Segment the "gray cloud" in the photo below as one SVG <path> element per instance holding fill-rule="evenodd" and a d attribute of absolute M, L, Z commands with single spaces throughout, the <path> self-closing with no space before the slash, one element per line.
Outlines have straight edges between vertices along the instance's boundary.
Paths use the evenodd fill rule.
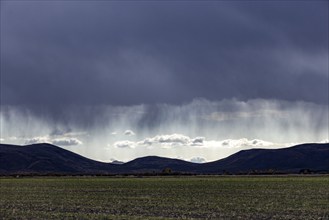
<path fill-rule="evenodd" d="M 206 159 L 201 157 L 195 157 L 190 160 L 190 161 L 194 163 L 205 163 L 206 161 Z"/>
<path fill-rule="evenodd" d="M 190 137 L 180 134 L 170 134 L 168 135 L 157 135 L 153 137 L 149 137 L 137 143 L 137 144 L 147 146 L 159 145 L 174 146 L 187 145 L 185 146 L 192 145 L 202 145 L 204 140 L 204 137 L 199 137 L 192 139 Z"/>
<path fill-rule="evenodd" d="M 206 142 L 223 140 L 258 139 L 284 143 L 328 140 L 329 77 L 328 72 L 328 1 L 250 1 L 162 2 L 142 1 L 137 3 L 108 1 L 27 1 L 2 1 L 0 17 L 1 59 L 0 102 L 1 138 L 11 143 L 24 144 L 24 140 L 40 141 L 34 137 L 47 137 L 52 140 L 76 138 L 81 144 L 77 151 L 98 158 L 132 158 L 149 154 L 149 149 L 137 148 L 134 143 L 161 135 L 163 143 L 183 143 L 195 148 L 204 146 Z M 175 153 L 182 153 L 187 158 L 195 157 L 195 153 L 182 148 Z M 151 153 L 166 155 L 173 151 L 166 149 L 155 150 Z M 181 134 L 177 140 L 168 140 L 163 135 Z M 137 134 L 129 136 L 121 132 L 128 128 Z M 105 144 L 110 144 L 110 156 L 104 153 Z M 210 159 L 214 152 L 208 150 L 205 158 Z M 133 146 L 135 151 L 127 152 Z M 121 142 L 127 139 L 131 142 Z"/>
<path fill-rule="evenodd" d="M 181 105 L 160 104 L 152 105 L 142 105 L 126 107 L 114 106 L 102 106 L 94 107 L 82 106 L 78 108 L 69 106 L 61 113 L 62 117 L 55 117 L 47 111 L 37 115 L 32 111 L 14 106 L 5 106 L 0 110 L 1 130 L 1 137 L 5 139 L 12 136 L 26 138 L 49 136 L 53 138 L 64 137 L 73 137 L 78 138 L 85 142 L 92 138 L 100 144 L 108 143 L 107 139 L 111 139 L 111 142 L 129 138 L 130 141 L 141 140 L 163 134 L 179 134 L 191 137 L 204 137 L 208 139 L 237 139 L 241 138 L 269 140 L 275 142 L 293 142 L 318 141 L 328 138 L 328 106 L 304 102 L 291 102 L 276 100 L 267 100 L 259 99 L 246 101 L 226 100 L 215 102 L 203 99 L 197 99 L 192 102 Z M 128 136 L 121 132 L 111 135 L 115 131 L 126 131 L 126 127 L 136 131 L 136 135 Z M 158 137 L 163 142 L 176 139 L 185 140 L 178 137 Z M 202 138 L 194 140 L 191 144 L 202 144 Z M 59 129 L 59 131 L 54 130 L 54 127 Z"/>
<path fill-rule="evenodd" d="M 1 3 L 1 104 L 27 105 L 34 104 L 51 107 L 54 114 L 59 114 L 61 108 L 69 103 L 79 105 L 133 105 L 143 103 L 177 103 L 188 102 L 197 97 L 215 100 L 236 98 L 242 100 L 261 98 L 269 99 L 296 100 L 328 104 L 328 35 L 328 1 L 276 2 L 186 2 L 182 3 L 150 2 L 141 2 L 134 4 L 127 2 L 28 2 L 7 1 Z"/>
<path fill-rule="evenodd" d="M 136 144 L 134 142 L 125 140 L 126 141 L 119 141 L 114 143 L 114 147 L 119 148 L 135 148 Z"/>
<path fill-rule="evenodd" d="M 24 144 L 29 144 L 44 143 L 48 143 L 60 146 L 74 146 L 83 144 L 79 139 L 75 138 L 69 138 L 65 137 L 57 138 L 53 138 L 49 136 L 41 136 L 39 137 L 35 137 L 26 139 Z"/>
<path fill-rule="evenodd" d="M 29 145 L 29 144 L 44 143 L 51 143 L 51 142 L 48 137 L 32 137 L 34 138 L 26 139 L 26 140 L 24 144 Z"/>
<path fill-rule="evenodd" d="M 222 121 L 231 120 L 237 120 L 247 118 L 263 118 L 272 116 L 275 117 L 282 117 L 282 118 L 286 116 L 284 111 L 280 111 L 268 109 L 257 109 L 255 110 L 242 111 L 228 112 L 213 112 L 209 115 L 205 115 L 204 118 L 208 120 Z"/>
<path fill-rule="evenodd" d="M 124 135 L 128 136 L 132 136 L 136 134 L 131 130 L 126 130 L 125 132 L 124 130 Z"/>
<path fill-rule="evenodd" d="M 196 156 L 204 157 L 209 161 L 221 158 L 242 149 L 270 147 L 275 148 L 308 142 L 318 142 L 328 140 L 329 110 L 327 105 L 323 105 L 304 102 L 291 102 L 276 100 L 268 100 L 258 99 L 245 102 L 236 100 L 224 100 L 215 102 L 203 99 L 197 99 L 192 102 L 179 105 L 164 104 L 131 106 L 127 107 L 113 106 L 101 106 L 92 108 L 85 106 L 66 108 L 61 120 L 45 113 L 37 115 L 25 108 L 7 106 L 1 108 L 0 115 L 1 126 L 0 135 L 7 143 L 18 144 L 33 143 L 24 141 L 38 137 L 45 137 L 36 141 L 45 142 L 63 138 L 76 138 L 83 143 L 77 147 L 67 148 L 88 157 L 108 161 L 110 157 L 125 161 L 148 155 L 155 155 L 171 157 L 181 157 L 187 160 Z M 123 133 L 128 128 L 137 133 L 132 136 L 128 136 Z M 118 131 L 116 135 L 110 135 L 113 131 Z M 88 121 L 84 119 L 88 116 Z"/>
<path fill-rule="evenodd" d="M 52 142 L 54 145 L 65 146 L 70 146 L 81 145 L 82 143 L 81 141 L 76 138 L 60 138 L 52 140 Z"/>
<path fill-rule="evenodd" d="M 178 149 L 175 147 L 188 147 L 192 152 L 194 148 L 219 148 L 223 147 L 227 148 L 231 148 L 248 149 L 252 148 L 275 147 L 281 147 L 286 146 L 293 143 L 274 143 L 262 140 L 257 139 L 249 140 L 247 138 L 237 139 L 215 140 L 208 140 L 204 137 L 199 137 L 193 138 L 180 134 L 163 134 L 161 135 L 157 135 L 153 137 L 148 137 L 143 140 L 139 141 L 127 141 L 127 140 L 115 142 L 113 146 L 119 148 L 135 148 L 136 146 L 145 147 L 149 149 L 151 148 Z"/>

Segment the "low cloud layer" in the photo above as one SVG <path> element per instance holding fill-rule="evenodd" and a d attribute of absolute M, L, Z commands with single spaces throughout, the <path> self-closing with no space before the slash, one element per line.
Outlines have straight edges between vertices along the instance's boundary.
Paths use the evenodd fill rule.
<path fill-rule="evenodd" d="M 69 146 L 81 145 L 82 143 L 81 141 L 76 138 L 64 138 L 66 137 L 60 138 L 53 138 L 46 136 L 44 137 L 35 137 L 30 139 L 26 139 L 24 143 L 24 144 L 29 145 L 29 144 L 44 143 L 48 143 L 53 144 L 55 145 L 64 147 Z"/>
<path fill-rule="evenodd" d="M 124 135 L 131 136 L 135 135 L 135 133 L 134 132 L 130 130 L 126 130 L 125 132 L 124 130 Z"/>
<path fill-rule="evenodd" d="M 320 142 L 328 139 L 329 122 L 328 117 L 329 111 L 327 105 L 303 102 L 291 102 L 276 100 L 268 100 L 258 99 L 245 102 L 236 100 L 211 101 L 203 99 L 195 99 L 194 101 L 180 105 L 159 104 L 153 105 L 121 106 L 81 106 L 77 108 L 73 106 L 68 106 L 60 112 L 61 118 L 58 118 L 46 109 L 35 114 L 34 109 L 12 106 L 3 106 L 0 111 L 1 129 L 1 138 L 7 143 L 20 144 L 45 142 L 57 144 L 64 147 L 79 145 L 79 148 L 71 148 L 71 150 L 92 158 L 107 161 L 111 158 L 115 158 L 126 161 L 140 156 L 153 155 L 176 157 L 181 157 L 186 160 L 198 156 L 204 158 L 208 161 L 217 159 L 242 149 L 258 147 L 280 147 L 292 144 L 310 142 Z"/>
<path fill-rule="evenodd" d="M 154 148 L 177 149 L 181 147 L 189 147 L 192 151 L 196 148 L 219 148 L 223 147 L 230 148 L 247 148 L 247 149 L 251 148 L 274 147 L 280 147 L 285 146 L 288 144 L 270 142 L 257 139 L 251 140 L 245 138 L 239 139 L 213 140 L 208 140 L 204 137 L 199 137 L 191 138 L 187 136 L 180 134 L 170 134 L 168 135 L 158 135 L 154 137 L 150 137 L 139 141 L 130 141 L 126 140 L 122 141 L 118 141 L 113 144 L 114 147 L 121 148 L 129 148 L 142 147 L 150 149 Z M 112 147 L 110 144 L 108 146 Z"/>
<path fill-rule="evenodd" d="M 54 145 L 65 146 L 70 146 L 81 145 L 82 143 L 81 141 L 75 138 L 62 138 L 60 139 L 56 139 L 52 140 L 52 142 Z"/>
<path fill-rule="evenodd" d="M 194 163 L 203 163 L 207 161 L 203 158 L 201 157 L 200 157 L 195 157 L 190 160 L 190 161 Z"/>
<path fill-rule="evenodd" d="M 169 135 L 158 135 L 154 137 L 148 138 L 145 139 L 137 143 L 140 145 L 149 146 L 159 145 L 158 144 L 165 146 L 169 146 L 189 145 L 195 145 L 199 144 L 202 145 L 204 140 L 204 137 L 198 137 L 191 139 L 190 137 L 180 134 L 171 134 Z"/>
<path fill-rule="evenodd" d="M 197 137 L 193 138 L 180 134 L 171 134 L 167 135 L 159 135 L 142 140 L 136 141 L 131 141 L 125 140 L 116 142 L 112 145 L 108 143 L 108 151 L 111 152 L 113 148 L 124 149 L 126 154 L 130 152 L 147 152 L 147 155 L 156 155 L 172 157 L 198 163 L 202 163 L 219 159 L 241 150 L 260 148 L 274 149 L 292 146 L 301 143 L 275 143 L 257 139 L 249 140 L 245 138 L 239 139 L 213 140 L 208 140 L 204 137 Z M 172 152 L 182 152 L 177 156 L 173 156 Z M 187 157 L 194 154 L 199 154 L 199 156 L 195 156 L 190 159 Z M 211 152 L 218 152 L 216 154 L 211 155 Z"/>
<path fill-rule="evenodd" d="M 137 144 L 131 141 L 117 141 L 119 142 L 115 142 L 113 146 L 117 148 L 135 148 L 136 145 Z"/>

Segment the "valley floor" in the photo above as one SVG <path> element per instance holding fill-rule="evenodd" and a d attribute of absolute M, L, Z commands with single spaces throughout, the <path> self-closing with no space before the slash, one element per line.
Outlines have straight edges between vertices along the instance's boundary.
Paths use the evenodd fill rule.
<path fill-rule="evenodd" d="M 68 177 L 4 178 L 0 178 L 0 219 L 131 219 L 256 219 L 329 219 L 329 176 L 310 177 L 306 176 L 273 176 L 263 177 L 233 176 L 231 177 L 152 177 L 144 178 Z"/>

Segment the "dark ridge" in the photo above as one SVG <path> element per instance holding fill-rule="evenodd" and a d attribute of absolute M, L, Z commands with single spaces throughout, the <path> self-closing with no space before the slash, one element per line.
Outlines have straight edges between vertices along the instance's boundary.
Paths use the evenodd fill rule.
<path fill-rule="evenodd" d="M 167 158 L 155 156 L 146 156 L 148 157 L 143 157 L 135 159 L 122 165 L 126 171 L 127 170 L 128 170 L 134 173 L 141 172 L 162 172 L 164 169 L 169 168 L 173 171 L 178 172 L 190 172 L 194 171 L 198 164 L 193 163 L 182 160 L 176 159 Z"/>
<path fill-rule="evenodd" d="M 88 174 L 93 175 L 130 174 L 137 174 L 146 173 L 150 174 L 169 173 L 200 174 L 262 174 L 285 173 L 329 173 L 329 143 L 325 144 L 303 144 L 287 148 L 275 149 L 258 149 L 244 150 L 223 159 L 217 161 L 201 164 L 194 163 L 181 160 L 154 156 L 150 156 L 139 158 L 123 164 L 109 163 L 98 162 L 61 148 L 50 144 L 37 144 L 22 146 L 0 144 L 0 175 L 28 174 L 41 175 L 47 174 L 70 175 Z"/>
<path fill-rule="evenodd" d="M 329 172 L 329 144 L 314 144 L 305 144 L 293 146 L 293 147 L 277 149 L 257 149 L 243 150 L 226 158 L 213 162 L 202 164 L 202 169 L 210 172 L 211 173 L 227 172 L 232 173 L 260 172 L 273 171 L 279 171 L 289 173 L 297 173 L 303 169 L 307 169 L 311 171 L 324 172 Z"/>
<path fill-rule="evenodd" d="M 95 161 L 69 151 L 50 144 L 36 144 L 24 146 L 6 145 L 1 143 L 0 148 L 0 173 L 4 174 L 11 173 L 38 173 L 42 174 L 47 173 L 61 173 L 65 174 L 80 173 L 106 173 L 111 171 L 111 167 L 115 165 Z"/>

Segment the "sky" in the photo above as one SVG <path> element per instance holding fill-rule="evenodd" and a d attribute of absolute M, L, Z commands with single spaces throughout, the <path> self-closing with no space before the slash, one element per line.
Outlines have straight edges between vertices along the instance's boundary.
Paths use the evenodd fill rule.
<path fill-rule="evenodd" d="M 157 155 L 197 162 L 213 161 L 227 156 L 240 150 L 254 148 L 280 148 L 308 142 L 328 142 L 329 129 L 328 12 L 328 1 L 122 1 L 23 1 L 7 0 L 1 1 L 0 40 L 1 75 L 0 82 L 0 142 L 23 145 L 44 142 L 51 143 L 93 159 L 104 161 L 120 160 L 125 161 L 148 155 Z"/>

